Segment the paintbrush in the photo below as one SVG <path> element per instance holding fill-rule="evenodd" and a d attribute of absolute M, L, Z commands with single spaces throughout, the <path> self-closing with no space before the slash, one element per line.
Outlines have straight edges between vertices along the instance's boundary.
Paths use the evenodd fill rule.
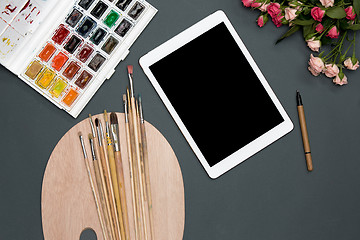
<path fill-rule="evenodd" d="M 126 200 L 125 187 L 124 175 L 122 161 L 120 147 L 119 129 L 118 120 L 116 113 L 112 112 L 110 115 L 111 131 L 112 138 L 114 143 L 114 148 L 115 152 L 114 153 L 116 165 L 118 181 L 120 197 L 120 199 L 122 210 L 122 215 L 125 231 L 125 239 L 129 239 L 129 228 L 128 217 Z"/>
<path fill-rule="evenodd" d="M 133 156 L 134 156 L 132 147 L 130 131 L 129 121 L 128 104 L 127 98 L 125 94 L 123 96 L 123 100 L 125 116 L 125 127 L 127 142 L 127 146 L 129 165 L 130 174 L 130 178 L 132 197 L 133 213 L 134 219 L 135 239 L 139 239 L 138 235 L 139 233 L 138 214 L 138 210 L 136 185 L 136 181 L 134 173 L 134 163 Z M 127 92 L 129 95 L 129 92 L 127 88 Z"/>
<path fill-rule="evenodd" d="M 105 216 L 105 209 L 103 209 L 103 207 L 99 199 L 100 198 L 101 200 L 101 196 L 98 195 L 100 194 L 96 191 L 94 183 L 90 169 L 89 162 L 86 151 L 83 139 L 82 134 L 80 131 L 78 134 L 79 136 L 82 149 L 84 157 L 84 160 L 88 174 L 88 176 L 92 191 L 96 205 L 98 215 L 103 233 L 104 238 L 105 240 L 109 238 L 107 236 L 106 225 L 107 225 L 105 221 L 106 217 Z"/>
<path fill-rule="evenodd" d="M 156 239 L 154 237 L 154 225 L 152 206 L 151 185 L 150 179 L 149 164 L 148 155 L 147 142 L 145 124 L 144 115 L 143 117 L 142 99 L 140 95 L 139 95 L 138 99 L 139 107 L 140 128 L 142 146 L 142 150 L 144 169 L 145 174 L 146 192 L 148 205 L 150 224 L 150 230 L 152 239 Z"/>
<path fill-rule="evenodd" d="M 114 149 L 113 143 L 111 138 L 110 129 L 110 125 L 108 119 L 107 112 L 105 109 L 104 113 L 104 117 L 106 129 L 107 151 L 108 160 L 110 169 L 110 174 L 113 188 L 116 205 L 116 207 L 118 215 L 118 220 L 120 225 L 120 229 L 121 239 L 125 239 L 125 229 L 123 220 L 122 215 L 122 209 L 119 190 L 118 179 L 115 160 Z"/>
<path fill-rule="evenodd" d="M 99 166 L 101 177 L 102 182 L 104 189 L 106 189 L 104 192 L 107 205 L 109 214 L 111 217 L 111 224 L 113 231 L 113 233 L 116 239 L 120 239 L 120 229 L 117 212 L 116 211 L 116 206 L 115 202 L 114 193 L 111 180 L 110 173 L 109 165 L 104 151 L 104 135 L 101 122 L 97 117 L 95 120 L 96 130 L 97 128 L 98 145 L 100 160 Z"/>
<path fill-rule="evenodd" d="M 137 172 L 139 181 L 138 182 L 140 186 L 139 188 L 140 190 L 140 205 L 142 216 L 142 220 L 144 228 L 143 234 L 144 233 L 145 240 L 148 239 L 147 232 L 146 218 L 144 203 L 144 190 L 141 169 L 141 160 L 140 149 L 139 145 L 140 139 L 139 135 L 137 118 L 136 111 L 136 106 L 134 94 L 133 77 L 133 67 L 132 65 L 128 65 L 127 70 L 128 68 L 128 72 L 130 87 L 130 101 L 131 117 L 133 129 L 134 140 L 135 144 L 134 145 L 136 157 L 137 167 Z"/>

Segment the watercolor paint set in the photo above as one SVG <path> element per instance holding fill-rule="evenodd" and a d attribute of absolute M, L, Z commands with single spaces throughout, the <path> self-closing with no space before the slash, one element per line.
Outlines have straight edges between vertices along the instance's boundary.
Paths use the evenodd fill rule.
<path fill-rule="evenodd" d="M 0 63 L 10 70 L 26 83 L 57 106 L 76 118 L 105 80 L 111 77 L 116 67 L 127 55 L 130 47 L 158 11 L 147 2 L 142 0 L 11 0 L 0 0 Z"/>

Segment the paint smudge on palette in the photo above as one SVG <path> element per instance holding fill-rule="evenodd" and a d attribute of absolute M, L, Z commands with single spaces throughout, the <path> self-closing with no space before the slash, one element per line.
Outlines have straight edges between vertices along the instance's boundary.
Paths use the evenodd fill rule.
<path fill-rule="evenodd" d="M 0 3 L 0 18 L 1 18 L 10 25 L 11 22 L 15 17 L 21 10 L 30 0 L 1 0 Z"/>
<path fill-rule="evenodd" d="M 29 0 L 25 6 L 24 6 L 16 17 L 11 24 L 14 28 L 18 31 L 22 33 L 33 32 L 33 31 L 38 25 L 40 20 L 39 16 L 41 12 L 41 7 L 37 2 Z"/>
<path fill-rule="evenodd" d="M 13 55 L 15 51 L 17 46 L 24 40 L 24 37 L 12 28 L 11 27 L 7 27 L 6 29 L 0 37 L 0 62 L 4 62 L 8 59 Z"/>

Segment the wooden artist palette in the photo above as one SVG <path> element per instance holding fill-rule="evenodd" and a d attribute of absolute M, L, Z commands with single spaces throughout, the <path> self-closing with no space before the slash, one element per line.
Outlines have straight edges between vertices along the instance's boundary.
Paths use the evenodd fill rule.
<path fill-rule="evenodd" d="M 60 140 L 53 151 L 48 162 L 43 179 L 41 203 L 42 219 L 44 238 L 48 240 L 64 239 L 69 240 L 79 240 L 81 233 L 86 229 L 92 229 L 96 232 L 98 240 L 104 240 L 102 232 L 84 160 L 78 134 L 81 130 L 84 137 L 86 150 L 90 157 L 91 153 L 89 142 L 86 136 L 91 132 L 89 120 L 85 119 L 69 130 Z M 145 122 L 146 132 L 148 143 L 149 164 L 154 220 L 154 231 L 156 240 L 182 239 L 185 220 L 184 189 L 181 170 L 176 157 L 170 145 L 158 130 L 149 123 Z M 123 161 L 126 195 L 129 217 L 131 239 L 135 239 L 132 207 L 128 157 L 126 139 L 124 114 L 118 113 L 121 152 Z M 103 121 L 103 114 L 92 117 Z"/>

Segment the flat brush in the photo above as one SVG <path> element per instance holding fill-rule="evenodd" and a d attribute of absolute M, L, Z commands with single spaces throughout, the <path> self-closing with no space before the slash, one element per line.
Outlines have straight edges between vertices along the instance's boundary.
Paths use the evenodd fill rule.
<path fill-rule="evenodd" d="M 120 199 L 122 210 L 122 215 L 125 231 L 125 239 L 129 239 L 129 228 L 128 217 L 126 200 L 125 187 L 124 175 L 122 161 L 120 147 L 119 129 L 117 115 L 113 111 L 110 115 L 111 130 L 111 134 L 113 139 L 115 153 L 114 151 L 116 165 L 118 181 L 119 187 Z"/>
<path fill-rule="evenodd" d="M 120 228 L 121 239 L 125 239 L 125 229 L 123 220 L 122 215 L 122 210 L 120 196 L 116 166 L 115 160 L 114 149 L 114 148 L 110 132 L 110 125 L 108 119 L 107 112 L 105 109 L 104 113 L 104 117 L 106 128 L 107 149 L 108 159 L 110 169 L 110 173 L 112 184 L 115 200 L 118 217 Z"/>

